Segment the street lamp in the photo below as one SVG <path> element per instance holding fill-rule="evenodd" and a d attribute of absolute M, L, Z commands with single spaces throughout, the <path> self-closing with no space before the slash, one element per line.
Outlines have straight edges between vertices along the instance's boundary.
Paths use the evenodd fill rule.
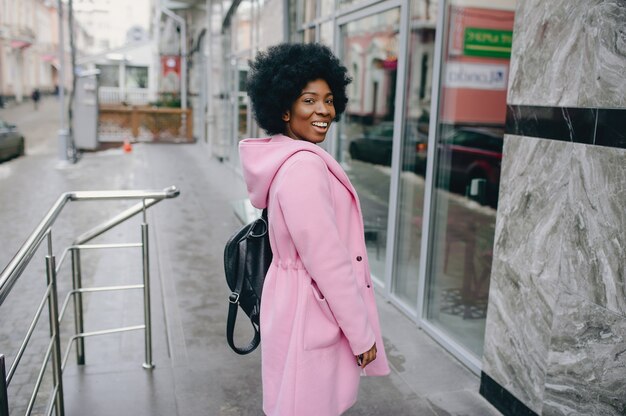
<path fill-rule="evenodd" d="M 161 12 L 176 21 L 179 25 L 181 29 L 180 37 L 181 49 L 181 108 L 183 111 L 182 116 L 182 125 L 185 126 L 187 103 L 187 79 L 186 75 L 187 71 L 187 53 L 186 30 L 186 23 L 184 19 L 165 7 L 161 7 Z"/>
<path fill-rule="evenodd" d="M 65 57 L 63 21 L 63 11 L 62 0 L 57 0 L 58 13 L 59 49 L 59 59 L 58 82 L 59 89 L 58 89 L 60 105 L 60 127 L 58 131 L 58 149 L 60 161 L 64 162 L 68 161 L 67 147 L 68 147 L 69 132 L 66 127 L 65 112 L 65 62 L 64 57 Z"/>

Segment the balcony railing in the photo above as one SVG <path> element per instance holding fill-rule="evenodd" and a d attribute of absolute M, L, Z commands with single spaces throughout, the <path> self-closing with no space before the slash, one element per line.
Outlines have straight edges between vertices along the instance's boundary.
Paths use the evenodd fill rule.
<path fill-rule="evenodd" d="M 120 104 L 124 103 L 130 105 L 147 105 L 149 102 L 149 90 L 145 88 L 128 88 L 124 89 L 116 87 L 110 87 L 100 86 L 98 89 L 98 96 L 100 104 L 110 105 L 111 104 Z"/>

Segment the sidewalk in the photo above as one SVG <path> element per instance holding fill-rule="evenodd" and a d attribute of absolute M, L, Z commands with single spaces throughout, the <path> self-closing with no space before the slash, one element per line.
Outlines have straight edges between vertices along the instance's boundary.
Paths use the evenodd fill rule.
<path fill-rule="evenodd" d="M 84 155 L 77 165 L 58 168 L 54 140 L 49 140 L 46 149 L 26 156 L 0 165 L 1 220 L 10 225 L 0 233 L 4 249 L 0 256 L 3 267 L 61 192 L 82 189 L 160 189 L 175 184 L 181 191 L 180 198 L 165 201 L 150 210 L 153 332 L 155 370 L 143 370 L 143 341 L 141 333 L 130 333 L 87 340 L 86 366 L 78 367 L 70 360 L 64 377 L 67 415 L 261 415 L 260 350 L 246 356 L 237 356 L 226 346 L 225 335 L 228 291 L 223 277 L 222 260 L 224 242 L 240 224 L 233 210 L 233 203 L 246 197 L 243 181 L 232 169 L 208 157 L 208 151 L 202 143 L 187 145 L 150 144 L 135 145 L 130 155 L 116 149 Z M 363 379 L 358 403 L 346 415 L 495 415 L 499 413 L 478 395 L 479 379 L 459 363 L 394 307 L 378 296 L 385 345 L 393 370 L 389 377 Z M 141 305 L 125 295 L 105 300 L 90 300 L 87 311 L 94 329 L 136 323 L 141 317 Z M 63 220 L 67 236 L 80 232 L 120 208 L 81 207 Z M 109 279 L 112 271 L 119 265 L 104 258 L 92 259 L 91 283 L 98 284 Z M 132 224 L 114 238 L 136 239 L 138 230 Z M 136 283 L 136 268 L 130 267 L 118 283 Z M 242 339 L 248 336 L 246 322 L 242 319 L 238 325 Z M 4 309 L 0 335 L 6 330 Z"/>

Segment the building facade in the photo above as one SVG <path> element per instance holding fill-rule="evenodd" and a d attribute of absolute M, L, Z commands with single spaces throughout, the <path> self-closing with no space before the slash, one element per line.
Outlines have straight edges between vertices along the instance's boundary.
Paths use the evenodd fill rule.
<path fill-rule="evenodd" d="M 150 16 L 151 0 L 136 0 L 132 1 L 116 0 L 73 0 L 73 9 L 75 18 L 84 27 L 88 28 L 93 39 L 89 54 L 95 54 L 121 47 L 129 43 L 146 41 L 150 26 Z"/>
<path fill-rule="evenodd" d="M 236 145 L 243 138 L 265 136 L 254 122 L 245 88 L 248 61 L 260 50 L 279 42 L 321 42 L 331 47 L 350 72 L 349 105 L 341 121 L 333 126 L 323 146 L 344 166 L 361 199 L 369 258 L 378 292 L 481 377 L 481 393 L 505 414 L 598 414 L 617 415 L 626 414 L 626 308 L 625 256 L 626 144 L 624 123 L 626 54 L 625 41 L 626 4 L 616 0 L 570 1 L 534 0 L 209 0 L 198 2 L 186 1 L 185 13 L 194 28 L 187 43 L 202 45 L 190 59 L 189 80 L 198 90 L 201 111 L 195 111 L 209 154 L 240 170 Z"/>
<path fill-rule="evenodd" d="M 57 68 L 54 63 L 55 53 L 55 43 L 52 36 L 56 31 L 55 24 L 58 20 L 55 14 L 56 9 L 41 2 L 33 0 L 18 2 L 4 0 L 0 2 L 0 95 L 7 98 L 13 98 L 18 102 L 22 101 L 24 96 L 29 97 L 34 87 L 52 91 L 58 77 Z"/>
<path fill-rule="evenodd" d="M 33 89 L 37 88 L 42 92 L 54 92 L 59 83 L 59 15 L 56 1 L 42 0 L 0 0 L 0 95 L 3 101 L 12 100 L 19 102 L 25 97 L 29 97 Z M 88 48 L 92 38 L 79 23 L 75 23 L 75 43 L 79 54 Z M 68 19 L 67 10 L 64 10 L 63 16 L 65 47 L 64 59 L 67 65 L 70 61 L 70 48 L 68 32 Z M 71 87 L 71 71 L 66 71 L 64 86 Z"/>

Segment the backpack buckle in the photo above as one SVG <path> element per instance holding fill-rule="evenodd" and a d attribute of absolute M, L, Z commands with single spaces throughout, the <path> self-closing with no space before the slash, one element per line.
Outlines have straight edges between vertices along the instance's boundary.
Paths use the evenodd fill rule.
<path fill-rule="evenodd" d="M 229 297 L 229 302 L 235 304 L 239 303 L 239 293 L 233 292 L 232 292 Z"/>

